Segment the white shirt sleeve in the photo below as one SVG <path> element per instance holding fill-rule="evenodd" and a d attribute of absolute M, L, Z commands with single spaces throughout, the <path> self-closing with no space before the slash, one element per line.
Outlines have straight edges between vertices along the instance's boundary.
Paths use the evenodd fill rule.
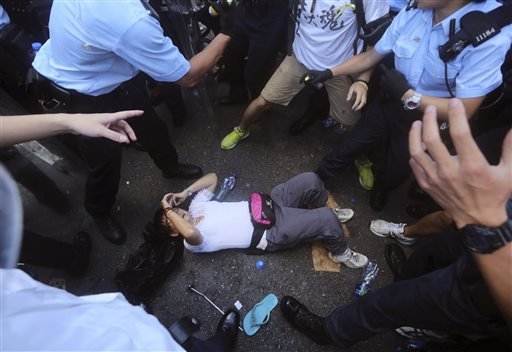
<path fill-rule="evenodd" d="M 389 4 L 387 0 L 367 0 L 363 1 L 366 24 L 376 20 L 389 14 L 390 9 Z"/>
<path fill-rule="evenodd" d="M 150 76 L 157 81 L 174 82 L 182 78 L 190 69 L 190 64 L 179 51 L 169 38 L 163 35 L 163 30 L 155 19 L 149 16 L 145 16 L 129 28 L 123 35 L 113 48 L 114 52 L 132 65 Z"/>
<path fill-rule="evenodd" d="M 203 215 L 203 209 L 204 203 L 208 202 L 212 200 L 214 196 L 214 194 L 206 189 L 199 190 L 192 200 L 189 207 L 189 211 L 194 217 L 197 216 Z"/>

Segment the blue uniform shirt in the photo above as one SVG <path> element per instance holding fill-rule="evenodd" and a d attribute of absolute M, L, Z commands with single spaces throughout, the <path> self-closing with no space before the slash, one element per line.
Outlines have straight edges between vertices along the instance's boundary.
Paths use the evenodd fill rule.
<path fill-rule="evenodd" d="M 60 86 L 89 95 L 96 96 L 111 92 L 122 83 L 132 78 L 142 70 L 157 81 L 177 81 L 189 71 L 190 65 L 168 37 L 163 36 L 163 31 L 157 20 L 150 16 L 139 0 L 91 1 L 67 0 L 68 1 L 53 1 L 49 24 L 50 38 L 43 46 L 36 56 L 33 66 L 38 72 Z"/>
<path fill-rule="evenodd" d="M 10 19 L 7 13 L 3 8 L 1 4 L 0 7 L 0 30 L 5 26 L 8 24 L 10 24 Z"/>
<path fill-rule="evenodd" d="M 391 10 L 396 12 L 400 12 L 403 8 L 405 8 L 409 1 L 407 0 L 388 0 L 390 7 Z"/>
<path fill-rule="evenodd" d="M 488 12 L 501 5 L 494 0 L 488 0 L 483 3 L 469 3 L 438 24 L 432 27 L 433 15 L 433 10 L 421 9 L 400 12 L 375 47 L 379 54 L 384 55 L 395 52 L 395 68 L 404 74 L 412 88 L 420 93 L 435 97 L 450 97 L 445 82 L 445 66 L 438 53 L 438 47 L 448 41 L 449 35 L 450 19 L 456 19 L 456 31 L 460 29 L 460 18 L 468 12 L 476 10 Z M 476 48 L 470 45 L 454 60 L 448 63 L 448 81 L 453 93 L 459 98 L 472 98 L 484 96 L 499 86 L 502 81 L 501 66 L 512 42 L 512 24 L 503 28 L 499 34 Z"/>

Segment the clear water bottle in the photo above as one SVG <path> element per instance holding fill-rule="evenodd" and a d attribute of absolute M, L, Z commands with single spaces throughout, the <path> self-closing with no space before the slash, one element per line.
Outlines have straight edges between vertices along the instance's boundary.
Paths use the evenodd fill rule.
<path fill-rule="evenodd" d="M 370 291 L 370 286 L 377 276 L 379 269 L 378 264 L 374 262 L 369 261 L 363 270 L 362 281 L 355 287 L 354 293 L 356 297 L 362 297 Z"/>
<path fill-rule="evenodd" d="M 219 192 L 216 197 L 217 202 L 218 201 L 222 201 L 229 192 L 235 187 L 237 174 L 233 171 L 230 176 L 225 178 L 223 182 L 222 186 Z"/>

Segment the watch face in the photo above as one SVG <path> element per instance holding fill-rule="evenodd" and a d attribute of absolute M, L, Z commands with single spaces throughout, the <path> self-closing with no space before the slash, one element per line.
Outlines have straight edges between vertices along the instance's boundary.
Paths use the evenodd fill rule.
<path fill-rule="evenodd" d="M 419 105 L 419 103 L 420 102 L 411 100 L 406 102 L 406 106 L 407 108 L 413 110 L 411 109 L 416 109 Z"/>

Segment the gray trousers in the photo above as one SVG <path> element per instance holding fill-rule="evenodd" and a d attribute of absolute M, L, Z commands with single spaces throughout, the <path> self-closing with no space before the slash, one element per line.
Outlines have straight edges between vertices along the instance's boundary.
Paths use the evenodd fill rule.
<path fill-rule="evenodd" d="M 310 242 L 316 240 L 322 240 L 327 249 L 335 254 L 342 254 L 348 248 L 341 225 L 332 209 L 326 207 L 327 192 L 321 179 L 313 171 L 297 175 L 286 182 L 273 188 L 271 195 L 275 205 L 276 217 L 276 224 L 266 231 L 267 245 L 266 251 L 275 251 L 292 247 L 304 242 Z"/>

